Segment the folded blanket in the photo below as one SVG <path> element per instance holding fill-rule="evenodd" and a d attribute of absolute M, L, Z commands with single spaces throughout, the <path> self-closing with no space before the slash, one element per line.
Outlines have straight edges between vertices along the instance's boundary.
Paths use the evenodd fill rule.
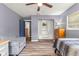
<path fill-rule="evenodd" d="M 77 55 L 77 51 L 79 48 L 79 42 L 77 41 L 73 41 L 69 42 L 63 42 L 63 44 L 61 44 L 65 47 L 61 49 L 63 49 L 63 55 L 68 56 L 66 55 L 70 56 L 68 55 L 75 56 Z"/>
<path fill-rule="evenodd" d="M 70 53 L 69 48 L 72 46 L 70 45 L 75 45 L 79 46 L 79 40 L 73 40 L 75 41 L 71 40 L 63 40 L 65 41 L 61 41 L 59 46 L 59 50 L 61 53 L 61 54 L 66 56 L 68 53 L 69 51 Z"/>
<path fill-rule="evenodd" d="M 67 45 L 69 46 L 68 53 L 65 55 L 70 56 L 79 56 L 79 45 Z"/>

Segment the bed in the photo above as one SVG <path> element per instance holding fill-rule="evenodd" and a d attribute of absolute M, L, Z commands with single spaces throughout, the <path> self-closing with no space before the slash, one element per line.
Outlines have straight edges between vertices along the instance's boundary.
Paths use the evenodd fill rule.
<path fill-rule="evenodd" d="M 63 41 L 60 43 L 59 50 L 62 55 L 65 55 L 65 56 L 68 55 L 68 53 L 73 52 L 74 51 L 74 53 L 75 53 L 76 49 L 79 49 L 78 47 L 79 46 L 79 40 L 66 40 L 66 41 Z M 72 54 L 69 54 L 69 55 L 72 55 Z M 73 54 L 74 56 L 75 54 Z M 75 49 L 75 50 L 72 50 Z M 70 50 L 70 49 L 72 49 Z M 75 46 L 75 47 L 74 46 Z M 75 48 L 76 47 L 76 48 Z"/>
<path fill-rule="evenodd" d="M 65 56 L 68 55 L 79 55 L 79 53 L 76 53 L 79 48 L 79 39 L 77 38 L 63 38 L 65 39 L 61 38 L 60 38 L 57 43 L 56 49 L 60 52 L 60 54 Z M 73 53 L 71 53 L 72 51 Z M 73 52 L 73 51 L 74 51 L 75 52 Z"/>

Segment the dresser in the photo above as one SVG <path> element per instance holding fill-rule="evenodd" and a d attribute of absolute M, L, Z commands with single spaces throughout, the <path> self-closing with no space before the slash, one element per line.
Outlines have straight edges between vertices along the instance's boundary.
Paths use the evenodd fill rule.
<path fill-rule="evenodd" d="M 54 44 L 55 49 L 56 48 L 57 42 L 59 38 L 65 38 L 65 32 L 66 32 L 64 28 L 58 28 L 54 30 L 54 39 L 55 37 Z"/>
<path fill-rule="evenodd" d="M 9 56 L 9 46 L 8 48 L 9 44 L 9 41 L 7 40 L 0 40 L 0 56 Z"/>
<path fill-rule="evenodd" d="M 63 28 L 58 28 L 60 29 L 55 29 L 54 31 L 54 35 L 56 39 L 59 38 L 65 38 L 65 29 Z"/>

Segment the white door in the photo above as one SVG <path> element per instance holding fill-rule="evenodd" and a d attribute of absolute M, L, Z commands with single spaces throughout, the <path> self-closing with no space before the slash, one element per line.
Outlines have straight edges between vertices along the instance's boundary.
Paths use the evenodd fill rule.
<path fill-rule="evenodd" d="M 38 23 L 38 38 L 41 39 L 53 39 L 54 37 L 53 33 L 54 35 L 53 28 L 53 20 L 39 20 Z"/>

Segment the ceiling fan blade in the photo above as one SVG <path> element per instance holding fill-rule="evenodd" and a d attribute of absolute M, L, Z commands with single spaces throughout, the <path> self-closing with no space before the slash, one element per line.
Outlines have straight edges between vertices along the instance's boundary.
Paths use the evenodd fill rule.
<path fill-rule="evenodd" d="M 37 3 L 27 3 L 29 4 L 25 4 L 28 5 L 32 5 Z"/>
<path fill-rule="evenodd" d="M 39 5 L 37 11 L 40 11 L 40 8 Z"/>
<path fill-rule="evenodd" d="M 47 3 L 43 3 L 43 5 L 48 6 L 46 7 L 52 8 L 54 6 Z"/>

